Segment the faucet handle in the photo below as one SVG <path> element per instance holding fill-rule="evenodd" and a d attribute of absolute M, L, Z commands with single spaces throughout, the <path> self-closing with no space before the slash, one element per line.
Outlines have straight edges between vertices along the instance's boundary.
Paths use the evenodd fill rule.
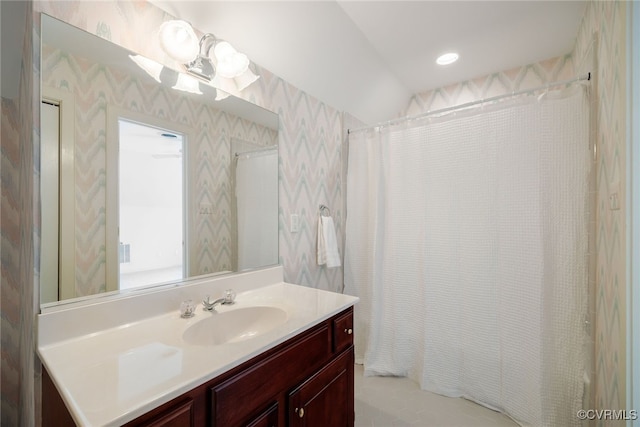
<path fill-rule="evenodd" d="M 235 303 L 236 293 L 236 292 L 231 289 L 228 289 L 224 291 L 224 301 L 221 303 L 225 305 L 230 305 Z"/>
<path fill-rule="evenodd" d="M 195 314 L 195 310 L 196 306 L 194 302 L 190 299 L 189 299 L 182 302 L 180 308 L 180 313 L 182 318 L 189 318 L 194 316 Z"/>

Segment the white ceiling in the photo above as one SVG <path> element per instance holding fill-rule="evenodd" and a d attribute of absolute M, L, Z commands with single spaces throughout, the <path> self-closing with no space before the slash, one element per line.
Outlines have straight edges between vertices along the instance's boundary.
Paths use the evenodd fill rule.
<path fill-rule="evenodd" d="M 190 22 L 198 29 L 228 40 L 257 63 L 305 91 L 339 110 L 349 112 L 365 122 L 372 123 L 396 117 L 408 104 L 411 95 L 448 84 L 481 76 L 568 53 L 572 50 L 586 3 L 582 1 L 287 1 L 183 1 L 150 0 L 166 11 Z M 436 56 L 449 50 L 457 51 L 461 58 L 457 63 L 443 68 L 435 65 Z"/>

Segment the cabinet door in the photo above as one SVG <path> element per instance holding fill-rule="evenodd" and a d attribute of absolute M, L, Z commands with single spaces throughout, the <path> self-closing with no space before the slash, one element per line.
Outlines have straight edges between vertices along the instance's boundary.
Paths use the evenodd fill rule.
<path fill-rule="evenodd" d="M 194 426 L 193 401 L 190 400 L 172 409 L 165 412 L 146 425 L 149 427 L 183 427 Z"/>
<path fill-rule="evenodd" d="M 351 348 L 310 378 L 289 394 L 288 410 L 289 426 L 312 427 L 340 427 L 353 426 L 354 421 L 353 356 L 353 349 Z"/>
<path fill-rule="evenodd" d="M 212 425 L 216 427 L 233 427 L 243 425 L 250 416 L 271 404 L 276 396 L 280 395 L 284 397 L 286 391 L 306 378 L 326 363 L 327 359 L 331 356 L 331 334 L 329 326 L 325 324 L 291 343 L 284 348 L 257 362 L 220 384 L 211 387 L 211 403 Z"/>
<path fill-rule="evenodd" d="M 246 427 L 278 427 L 278 406 L 276 402 L 265 411 L 248 423 L 247 423 Z"/>

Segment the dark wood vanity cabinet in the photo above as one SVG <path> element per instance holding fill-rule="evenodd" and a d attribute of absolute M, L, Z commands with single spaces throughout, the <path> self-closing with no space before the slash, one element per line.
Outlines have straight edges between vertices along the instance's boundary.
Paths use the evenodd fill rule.
<path fill-rule="evenodd" d="M 215 383 L 209 390 L 211 417 L 211 425 L 216 427 L 239 426 L 266 426 L 273 427 L 296 426 L 352 426 L 354 421 L 353 344 L 352 336 L 353 310 L 350 308 L 288 341 L 271 351 L 257 357 Z"/>
<path fill-rule="evenodd" d="M 257 427 L 314 426 L 331 427 L 354 426 L 354 383 L 353 322 L 353 307 L 344 311 L 208 382 L 126 424 L 128 426 L 195 426 L 231 427 L 236 426 Z M 59 424 L 47 422 L 43 405 L 43 426 Z"/>

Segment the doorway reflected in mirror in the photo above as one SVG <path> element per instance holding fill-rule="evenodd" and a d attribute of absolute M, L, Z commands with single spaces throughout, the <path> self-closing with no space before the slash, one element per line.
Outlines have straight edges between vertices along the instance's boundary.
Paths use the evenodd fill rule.
<path fill-rule="evenodd" d="M 119 119 L 119 142 L 118 230 L 119 234 L 118 259 L 119 276 L 119 289 L 127 289 L 184 279 L 185 275 L 185 236 L 183 222 L 186 207 L 184 191 L 184 136 L 178 132 L 166 129 L 160 129 L 150 125 Z"/>

